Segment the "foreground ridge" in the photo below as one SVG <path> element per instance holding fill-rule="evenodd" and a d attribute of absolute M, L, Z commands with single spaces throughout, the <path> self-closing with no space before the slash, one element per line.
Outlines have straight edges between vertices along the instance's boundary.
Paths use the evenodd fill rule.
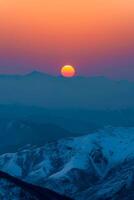
<path fill-rule="evenodd" d="M 5 199 L 7 200 L 13 198 L 11 199 L 16 199 L 20 200 L 22 199 L 27 200 L 31 199 L 32 200 L 71 200 L 71 199 L 64 196 L 60 195 L 55 192 L 51 191 L 52 190 L 47 189 L 37 186 L 30 184 L 12 176 L 2 171 L 0 171 L 0 183 L 1 191 L 5 191 L 5 194 L 1 192 L 0 195 L 0 199 L 4 200 Z M 15 192 L 16 190 L 16 194 Z M 17 196 L 18 194 L 18 198 Z"/>

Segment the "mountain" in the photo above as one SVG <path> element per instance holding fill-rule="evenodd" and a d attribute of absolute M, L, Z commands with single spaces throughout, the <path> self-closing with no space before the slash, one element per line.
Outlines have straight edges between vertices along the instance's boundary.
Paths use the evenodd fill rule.
<path fill-rule="evenodd" d="M 64 138 L 71 137 L 80 136 L 94 132 L 103 128 L 109 125 L 111 126 L 118 127 L 122 126 L 125 127 L 133 127 L 134 121 L 134 110 L 127 109 L 121 110 L 90 110 L 68 109 L 58 110 L 54 109 L 54 110 L 38 107 L 27 106 L 17 105 L 0 105 L 0 141 L 2 141 L 0 144 L 0 154 L 11 152 L 15 152 L 19 149 L 24 147 L 24 146 L 29 144 L 34 146 L 39 147 L 43 145 L 48 142 L 50 142 Z"/>
<path fill-rule="evenodd" d="M 16 178 L 8 174 L 1 171 L 0 172 L 0 189 L 1 187 L 0 195 L 0 199 L 3 200 L 40 200 L 71 200 L 71 199 L 64 196 L 62 196 L 58 194 L 57 193 L 47 189 L 27 183 Z"/>
<path fill-rule="evenodd" d="M 2 141 L 2 143 L 0 143 L 0 154 L 8 152 L 14 152 L 28 144 L 37 146 L 38 147 L 50 141 L 53 141 L 57 139 L 67 137 L 72 135 L 74 134 L 66 130 L 65 129 L 53 124 L 45 123 L 31 122 L 33 121 L 26 120 L 0 119 L 0 141 Z"/>
<path fill-rule="evenodd" d="M 134 108 L 134 82 L 124 81 L 125 80 L 119 81 L 113 80 L 103 77 L 81 77 L 67 78 L 52 76 L 39 72 L 34 71 L 34 72 L 24 75 L 0 75 L 0 104 L 20 104 L 32 106 L 37 106 L 56 109 L 64 108 L 69 109 L 67 108 L 86 109 L 111 109 Z"/>
<path fill-rule="evenodd" d="M 79 137 L 73 137 L 60 140 L 47 144 L 40 148 L 30 147 L 25 148 L 15 153 L 8 153 L 0 156 L 0 170 L 4 171 L 10 174 L 26 181 L 30 183 L 45 187 L 55 191 L 63 195 L 65 194 L 77 200 L 121 200 L 130 200 L 134 199 L 133 185 L 134 183 L 134 128 L 118 128 L 108 127 L 95 133 Z"/>
<path fill-rule="evenodd" d="M 15 125 L 15 123 L 24 123 L 39 127 L 40 124 L 45 126 L 46 124 L 48 125 L 61 127 L 62 129 L 66 130 L 71 133 L 71 136 L 77 136 L 85 134 L 92 132 L 109 125 L 116 127 L 133 127 L 134 121 L 134 109 L 118 109 L 114 110 L 110 109 L 99 110 L 93 109 L 78 109 L 80 108 L 74 109 L 76 108 L 69 109 L 63 108 L 65 109 L 55 109 L 39 107 L 32 106 L 16 105 L 15 104 L 11 105 L 1 104 L 0 106 L 0 131 L 1 133 L 5 133 L 3 129 L 1 129 L 3 127 L 3 123 L 8 126 L 9 122 Z M 54 130 L 53 131 L 53 136 L 56 136 L 52 139 L 61 139 L 56 137 L 57 136 Z M 63 138 L 67 136 L 63 134 Z M 19 135 L 19 131 L 18 129 L 18 133 Z"/>

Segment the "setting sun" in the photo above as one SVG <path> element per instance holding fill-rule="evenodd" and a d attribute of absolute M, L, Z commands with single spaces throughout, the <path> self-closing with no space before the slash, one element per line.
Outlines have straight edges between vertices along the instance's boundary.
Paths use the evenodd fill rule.
<path fill-rule="evenodd" d="M 73 66 L 69 65 L 66 65 L 61 68 L 61 72 L 62 76 L 67 77 L 71 77 L 75 76 L 76 72 L 75 68 Z"/>

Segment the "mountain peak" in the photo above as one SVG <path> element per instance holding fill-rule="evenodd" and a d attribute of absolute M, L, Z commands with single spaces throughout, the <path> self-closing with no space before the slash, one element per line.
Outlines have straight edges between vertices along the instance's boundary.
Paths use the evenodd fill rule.
<path fill-rule="evenodd" d="M 49 78 L 54 77 L 52 75 L 39 71 L 33 70 L 35 71 L 32 71 L 27 74 L 26 75 L 26 76 L 31 77 L 40 77 L 41 79 L 41 77 L 45 78 L 43 77 Z"/>
<path fill-rule="evenodd" d="M 29 73 L 26 75 L 44 75 L 46 74 L 40 71 L 34 70 Z M 48 75 L 47 73 L 46 75 Z"/>

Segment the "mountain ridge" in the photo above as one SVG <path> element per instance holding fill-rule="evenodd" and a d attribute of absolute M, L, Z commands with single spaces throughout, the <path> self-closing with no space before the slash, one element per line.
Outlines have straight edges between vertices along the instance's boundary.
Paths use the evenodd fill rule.
<path fill-rule="evenodd" d="M 2 180 L 5 181 L 5 186 L 3 182 L 3 184 L 1 184 L 1 190 L 5 190 L 6 192 L 6 194 L 5 194 L 1 192 L 0 197 L 1 198 L 4 200 L 5 199 L 7 200 L 13 198 L 11 199 L 23 200 L 21 199 L 30 200 L 28 199 L 37 200 L 71 200 L 71 198 L 64 196 L 59 195 L 59 194 L 48 189 L 43 188 L 35 185 L 30 184 L 21 180 L 6 173 L 2 171 L 0 171 L 0 183 L 2 183 Z M 16 189 L 16 190 L 20 188 L 20 195 L 21 196 L 17 197 L 17 190 L 15 196 L 15 192 L 12 192 L 15 187 Z M 23 192 L 25 192 L 25 197 L 23 197 Z M 11 196 L 12 194 L 12 198 Z"/>
<path fill-rule="evenodd" d="M 106 199 L 115 200 L 119 199 L 128 200 L 129 198 L 129 193 L 125 193 L 128 198 L 123 198 L 120 192 L 121 190 L 125 191 L 132 190 L 134 179 L 134 128 L 120 128 L 108 127 L 95 133 L 84 136 L 73 138 L 75 137 L 59 140 L 53 143 L 49 143 L 40 148 L 30 148 L 28 147 L 15 153 L 8 153 L 0 156 L 0 170 L 1 170 L 34 184 L 43 186 L 59 193 L 63 195 L 68 194 L 72 198 L 78 200 L 101 200 L 99 199 L 108 200 Z"/>
<path fill-rule="evenodd" d="M 72 80 L 83 79 L 96 79 L 105 80 L 109 80 L 117 82 L 134 82 L 134 81 L 125 79 L 123 78 L 124 79 L 115 78 L 111 78 L 107 76 L 99 75 L 94 75 L 86 76 L 82 75 L 84 76 L 79 75 L 75 76 L 72 78 L 68 78 L 64 77 L 61 75 L 53 75 L 42 71 L 34 70 L 26 73 L 8 74 L 0 73 L 0 78 L 14 78 L 16 77 L 21 78 L 33 76 L 38 77 L 40 76 L 41 78 L 41 76 L 45 78 L 45 77 L 49 78 L 47 77 L 52 78 L 59 78 L 67 80 L 71 80 L 74 79 Z"/>
<path fill-rule="evenodd" d="M 89 78 L 83 77 L 85 78 L 76 77 L 72 78 L 56 77 L 45 75 L 41 73 L 34 72 L 31 74 L 20 76 L 13 76 L 4 78 L 4 77 L 0 78 L 0 104 L 19 104 L 31 106 L 35 106 L 51 108 L 55 109 L 56 108 L 60 108 L 58 109 L 64 108 L 89 109 L 122 109 L 130 107 L 130 108 L 134 108 L 134 82 L 122 81 L 116 81 L 102 77 L 93 78 Z M 122 101 L 119 100 L 122 99 Z"/>

